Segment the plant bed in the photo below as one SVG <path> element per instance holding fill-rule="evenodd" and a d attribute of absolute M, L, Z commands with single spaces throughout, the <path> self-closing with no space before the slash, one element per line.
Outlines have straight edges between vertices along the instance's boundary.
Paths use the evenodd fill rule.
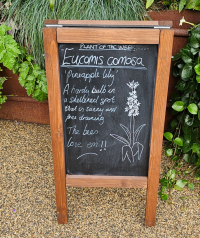
<path fill-rule="evenodd" d="M 27 95 L 25 88 L 21 86 L 18 80 L 18 75 L 13 74 L 11 70 L 7 69 L 6 67 L 2 67 L 3 71 L 1 72 L 0 73 L 1 78 L 2 76 L 7 77 L 8 80 L 4 81 L 2 93 L 7 96 L 7 100 L 6 103 L 2 104 L 0 110 L 0 118 L 3 119 L 23 121 L 28 122 L 44 124 L 48 124 L 50 123 L 49 118 L 49 114 L 48 103 L 47 99 L 45 102 L 39 102 Z"/>

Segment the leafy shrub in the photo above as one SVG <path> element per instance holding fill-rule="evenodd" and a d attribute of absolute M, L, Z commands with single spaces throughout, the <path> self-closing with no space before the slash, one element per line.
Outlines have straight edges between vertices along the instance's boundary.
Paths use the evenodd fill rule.
<path fill-rule="evenodd" d="M 164 137 L 169 141 L 167 146 L 165 149 L 165 155 L 171 158 L 174 163 L 174 168 L 169 170 L 160 181 L 163 186 L 162 191 L 160 194 L 161 198 L 167 200 L 166 189 L 170 189 L 173 188 L 181 191 L 187 183 L 190 189 L 194 189 L 194 184 L 186 180 L 175 179 L 175 174 L 179 174 L 179 171 L 175 170 L 185 164 L 189 165 L 187 170 L 183 171 L 183 175 L 188 175 L 195 176 L 197 180 L 199 180 L 200 174 L 200 25 L 190 24 L 193 26 L 189 31 L 189 35 L 188 44 L 177 54 L 174 57 L 175 64 L 173 68 L 173 75 L 179 78 L 178 82 L 176 86 L 176 91 L 172 97 L 171 102 L 173 111 L 172 112 L 174 118 L 171 122 L 170 131 L 164 133 Z M 173 171 L 173 178 L 169 176 L 169 171 Z M 188 23 L 182 18 L 181 23 Z"/>
<path fill-rule="evenodd" d="M 0 62 L 4 66 L 13 71 L 14 74 L 19 74 L 19 81 L 22 86 L 26 89 L 28 96 L 32 95 L 32 97 L 38 101 L 44 101 L 47 97 L 47 93 L 46 72 L 41 69 L 39 65 L 34 63 L 34 57 L 28 54 L 26 48 L 18 44 L 13 38 L 13 36 L 7 34 L 7 31 L 11 30 L 11 27 L 9 27 L 4 24 L 0 25 Z M 0 96 L 0 104 L 4 103 L 7 97 L 4 96 Z M 6 78 L 0 78 L 0 89 L 3 89 L 2 85 Z"/>
<path fill-rule="evenodd" d="M 4 95 L 3 96 L 1 90 L 0 93 L 0 105 L 6 102 L 7 97 Z M 3 88 L 3 84 L 6 80 L 6 78 L 4 77 L 0 77 L 0 90 L 4 89 Z M 2 71 L 1 67 L 0 70 L 1 71 Z M 1 105 L 0 107 L 1 109 Z"/>
<path fill-rule="evenodd" d="M 169 6 L 169 10 L 179 10 L 180 13 L 183 9 L 187 9 L 196 10 L 200 11 L 200 1 L 198 0 L 165 0 L 163 1 L 162 1 L 162 4 L 165 5 Z M 146 3 L 146 8 L 149 8 L 152 4 L 155 1 L 153 0 L 147 0 Z M 160 2 L 161 2 L 161 1 L 158 1 Z"/>

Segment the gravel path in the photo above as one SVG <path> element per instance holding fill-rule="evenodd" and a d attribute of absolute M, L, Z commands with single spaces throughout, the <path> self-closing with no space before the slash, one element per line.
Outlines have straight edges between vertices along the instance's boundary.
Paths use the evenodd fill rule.
<path fill-rule="evenodd" d="M 200 192 L 199 188 L 193 191 L 186 189 L 183 192 L 177 191 L 172 192 L 173 197 L 171 206 L 158 198 L 156 223 L 155 227 L 144 227 L 146 189 L 81 188 L 67 188 L 68 204 L 68 212 L 69 220 L 67 225 L 57 225 L 54 181 L 51 144 L 50 126 L 46 125 L 34 124 L 14 121 L 0 120 L 0 224 L 0 238 L 15 237 L 25 238 L 30 237 L 44 238 L 85 237 L 137 237 L 159 237 L 157 238 L 166 237 L 182 237 L 200 237 L 200 199 L 197 198 Z M 180 211 L 182 206 L 181 196 L 186 196 L 193 198 L 185 201 L 185 212 Z M 165 157 L 162 161 L 161 173 L 164 173 Z"/>

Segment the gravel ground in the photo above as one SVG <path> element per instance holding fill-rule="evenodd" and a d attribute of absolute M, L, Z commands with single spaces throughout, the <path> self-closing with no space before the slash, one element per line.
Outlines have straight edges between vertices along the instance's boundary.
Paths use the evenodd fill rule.
<path fill-rule="evenodd" d="M 135 237 L 159 237 L 179 237 L 200 237 L 200 202 L 197 197 L 200 192 L 199 188 L 193 191 L 186 188 L 182 192 L 178 191 L 172 191 L 173 198 L 171 206 L 158 198 L 156 223 L 155 227 L 144 227 L 146 189 L 81 188 L 67 188 L 69 222 L 65 225 L 58 225 L 56 217 L 56 207 L 53 169 L 50 126 L 44 125 L 4 120 L 0 120 L 0 218 L 0 237 L 18 237 L 22 238 L 33 237 L 60 237 L 77 237 Z M 181 211 L 182 203 L 181 196 L 192 197 L 185 202 L 185 212 Z M 166 163 L 164 156 L 162 159 L 161 174 L 164 172 L 164 167 Z"/>

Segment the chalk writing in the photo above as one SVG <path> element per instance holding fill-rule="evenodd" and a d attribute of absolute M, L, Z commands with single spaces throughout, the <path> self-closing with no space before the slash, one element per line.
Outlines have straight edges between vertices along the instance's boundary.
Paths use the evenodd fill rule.
<path fill-rule="evenodd" d="M 139 174 L 143 167 L 145 171 L 143 175 L 147 175 L 149 145 L 147 140 L 150 136 L 150 123 L 147 122 L 151 118 L 154 82 L 155 75 L 153 70 L 149 70 L 151 64 L 153 63 L 152 69 L 156 67 L 156 60 L 154 52 L 157 46 L 152 45 L 106 44 L 60 44 L 59 49 L 59 55 L 61 78 L 61 89 L 63 117 L 63 122 L 65 137 L 65 142 L 67 173 L 72 173 L 77 170 L 77 174 L 112 174 L 112 170 L 117 175 L 123 171 L 129 175 Z M 135 169 L 139 165 L 141 169 Z"/>

